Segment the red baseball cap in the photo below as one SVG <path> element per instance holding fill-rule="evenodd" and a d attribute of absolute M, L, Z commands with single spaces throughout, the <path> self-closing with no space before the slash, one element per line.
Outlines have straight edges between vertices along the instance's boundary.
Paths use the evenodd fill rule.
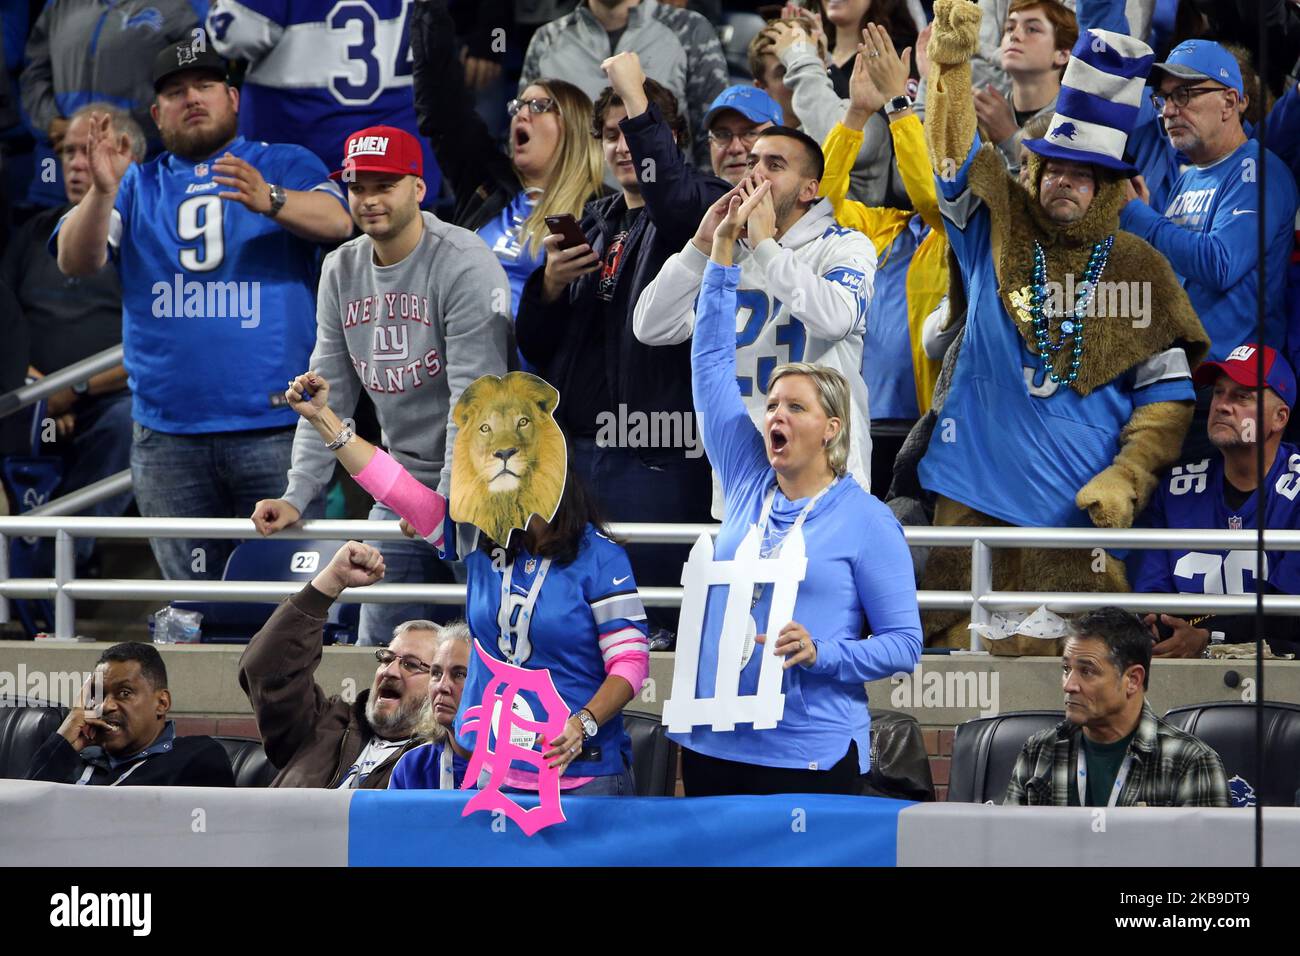
<path fill-rule="evenodd" d="M 330 174 L 332 179 L 343 179 L 348 172 L 379 172 L 400 175 L 423 176 L 423 156 L 418 140 L 406 131 L 388 126 L 375 126 L 363 129 L 350 135 L 345 142 L 343 168 Z"/>
<path fill-rule="evenodd" d="M 1250 388 L 1258 388 L 1260 384 L 1257 373 L 1258 358 L 1256 344 L 1247 344 L 1236 347 L 1222 362 L 1203 362 L 1194 373 L 1194 381 L 1197 386 L 1213 384 L 1219 374 L 1226 374 L 1240 385 Z M 1265 346 L 1263 352 L 1264 379 L 1263 385 L 1272 389 L 1289 408 L 1295 405 L 1297 384 L 1295 375 L 1286 360 L 1273 348 Z"/>

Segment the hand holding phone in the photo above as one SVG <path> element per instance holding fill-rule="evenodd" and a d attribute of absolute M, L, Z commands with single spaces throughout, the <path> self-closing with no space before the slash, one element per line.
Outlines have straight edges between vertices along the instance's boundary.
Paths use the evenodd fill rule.
<path fill-rule="evenodd" d="M 564 250 L 588 244 L 588 240 L 574 216 L 567 214 L 546 216 L 544 221 L 551 233 L 561 237 L 559 249 Z"/>

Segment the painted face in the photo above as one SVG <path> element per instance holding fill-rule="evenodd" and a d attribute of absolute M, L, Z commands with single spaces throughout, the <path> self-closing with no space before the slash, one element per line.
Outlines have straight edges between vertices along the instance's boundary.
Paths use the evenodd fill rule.
<path fill-rule="evenodd" d="M 823 409 L 813 380 L 805 375 L 784 375 L 769 389 L 765 417 L 764 437 L 769 461 L 778 473 L 796 473 L 820 459 L 826 459 L 826 443 L 839 431 L 839 421 L 828 417 Z"/>
<path fill-rule="evenodd" d="M 139 661 L 114 661 L 98 665 L 103 674 L 104 699 L 102 718 L 112 729 L 99 732 L 96 741 L 112 756 L 131 756 L 144 750 L 154 742 L 165 725 L 166 715 L 170 707 L 170 695 L 166 689 L 154 689 L 146 676 L 142 675 Z"/>
<path fill-rule="evenodd" d="M 470 656 L 469 644 L 460 640 L 444 640 L 435 651 L 428 682 L 428 697 L 435 720 L 444 727 L 451 727 L 459 707 Z"/>
<path fill-rule="evenodd" d="M 523 180 L 527 182 L 544 180 L 551 171 L 562 141 L 563 127 L 558 105 L 544 87 L 535 84 L 528 86 L 519 98 L 524 104 L 510 121 L 510 133 L 511 151 L 515 166 Z M 535 112 L 527 103 L 532 102 L 536 105 L 546 105 L 539 101 L 551 101 L 550 109 L 540 113 Z"/>
<path fill-rule="evenodd" d="M 787 136 L 759 137 L 748 157 L 748 169 L 760 181 L 771 182 L 771 195 L 778 226 L 785 229 L 797 217 L 799 202 L 810 203 L 816 198 L 817 180 L 807 176 L 804 171 L 805 156 L 802 145 Z"/>
<path fill-rule="evenodd" d="M 187 70 L 169 77 L 158 92 L 151 112 L 166 149 L 184 158 L 196 160 L 208 157 L 234 137 L 237 128 L 238 92 L 209 70 Z"/>
<path fill-rule="evenodd" d="M 1078 221 L 1084 217 L 1095 195 L 1096 183 L 1092 168 L 1089 164 L 1066 160 L 1048 159 L 1045 164 L 1040 184 L 1040 203 L 1051 219 L 1059 224 L 1070 224 Z"/>
<path fill-rule="evenodd" d="M 430 677 L 428 668 L 438 641 L 437 635 L 430 631 L 410 630 L 393 639 L 388 648 L 395 656 L 387 663 L 380 663 L 376 670 L 366 707 L 366 716 L 376 734 L 383 739 L 400 739 L 411 735 L 427 700 Z"/>
<path fill-rule="evenodd" d="M 419 176 L 359 171 L 347 185 L 349 206 L 353 219 L 362 232 L 379 241 L 390 239 L 400 234 L 420 213 L 419 205 L 425 194 L 424 182 Z"/>
<path fill-rule="evenodd" d="M 748 173 L 748 156 L 760 132 L 773 126 L 771 122 L 756 124 L 736 110 L 727 109 L 720 112 L 715 116 L 708 130 L 712 167 L 715 174 L 735 187 Z"/>
<path fill-rule="evenodd" d="M 1173 146 L 1195 161 L 1202 158 L 1233 111 L 1229 109 L 1229 104 L 1235 102 L 1235 91 L 1206 79 L 1184 80 L 1164 74 L 1160 84 L 1160 95 L 1165 98 L 1161 111 L 1162 122 Z M 1192 90 L 1186 106 L 1178 106 L 1170 94 L 1182 87 Z M 1201 92 L 1206 87 L 1215 87 L 1211 92 Z"/>
<path fill-rule="evenodd" d="M 1122 675 L 1112 661 L 1105 642 L 1096 637 L 1071 637 L 1067 639 L 1062 659 L 1062 684 L 1064 693 L 1066 716 L 1072 723 L 1084 726 L 1103 725 L 1114 715 L 1122 711 L 1132 694 L 1141 690 L 1143 678 L 1142 666 L 1132 665 Z"/>
<path fill-rule="evenodd" d="M 631 153 L 619 124 L 628 114 L 623 106 L 611 106 L 606 111 L 602 131 L 601 143 L 604 161 L 613 174 L 620 187 L 629 192 L 640 193 L 640 185 Z"/>
<path fill-rule="evenodd" d="M 1003 69 L 1011 74 L 1024 73 L 1042 73 L 1063 67 L 1068 61 L 1068 51 L 1057 50 L 1055 46 L 1055 29 L 1041 8 L 1030 8 L 1010 13 L 1007 18 L 1000 48 Z"/>

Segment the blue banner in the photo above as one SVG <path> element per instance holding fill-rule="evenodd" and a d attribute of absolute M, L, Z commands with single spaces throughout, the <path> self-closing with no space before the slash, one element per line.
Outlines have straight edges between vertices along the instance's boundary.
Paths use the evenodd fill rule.
<path fill-rule="evenodd" d="M 348 860 L 350 866 L 493 866 L 896 866 L 898 816 L 911 802 L 877 798 L 815 795 L 746 796 L 686 799 L 662 798 L 562 797 L 566 821 L 527 837 L 501 812 L 481 812 L 460 816 L 472 792 L 357 790 L 349 809 Z M 537 805 L 537 797 L 511 794 L 523 808 Z"/>

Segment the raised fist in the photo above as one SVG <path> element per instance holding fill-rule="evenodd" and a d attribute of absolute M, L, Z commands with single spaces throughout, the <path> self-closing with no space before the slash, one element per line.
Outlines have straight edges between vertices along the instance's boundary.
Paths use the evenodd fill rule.
<path fill-rule="evenodd" d="M 934 7 L 934 17 L 927 55 L 928 61 L 940 65 L 958 65 L 968 62 L 978 50 L 978 37 L 982 12 L 978 4 L 967 0 L 936 0 Z"/>

